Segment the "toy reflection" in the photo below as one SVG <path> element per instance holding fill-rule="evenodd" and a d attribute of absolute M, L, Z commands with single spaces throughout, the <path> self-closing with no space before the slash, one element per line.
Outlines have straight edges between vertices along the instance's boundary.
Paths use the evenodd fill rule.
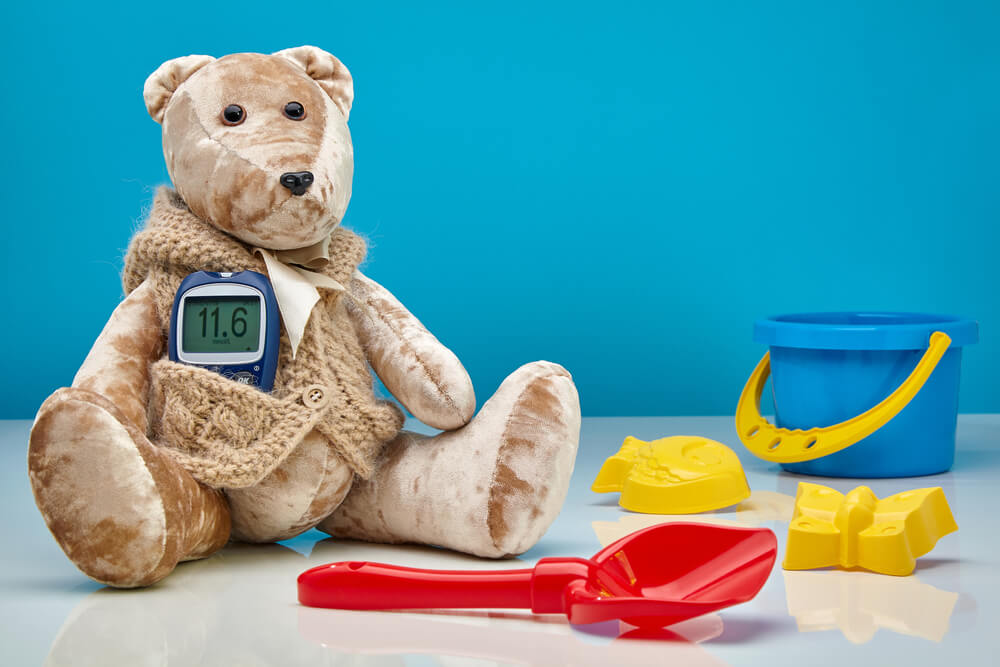
<path fill-rule="evenodd" d="M 230 545 L 209 559 L 184 564 L 157 586 L 133 592 L 104 588 L 87 595 L 66 618 L 53 643 L 45 662 L 46 666 L 127 664 L 198 665 L 380 664 L 385 665 L 406 664 L 406 654 L 419 653 L 442 664 L 555 664 L 600 665 L 660 660 L 664 655 L 677 656 L 682 664 L 713 666 L 724 665 L 696 643 L 718 637 L 724 629 L 719 615 L 705 616 L 661 630 L 648 631 L 615 622 L 573 627 L 563 617 L 469 611 L 428 613 L 350 612 L 300 607 L 296 600 L 296 576 L 309 567 L 338 559 L 406 560 L 420 566 L 433 564 L 461 568 L 477 563 L 510 568 L 511 560 L 496 564 L 423 547 L 371 545 L 329 539 L 317 542 L 303 537 L 288 545 Z"/>
<path fill-rule="evenodd" d="M 605 546 L 642 528 L 669 522 L 691 522 L 735 526 L 757 526 L 765 522 L 782 521 L 790 521 L 794 510 L 794 496 L 770 491 L 753 491 L 748 498 L 734 507 L 712 512 L 697 514 L 680 514 L 672 515 L 624 513 L 615 521 L 594 521 L 591 525 L 601 545 Z"/>
<path fill-rule="evenodd" d="M 308 560 L 296 551 L 277 544 L 259 545 L 230 545 L 207 560 L 182 564 L 169 578 L 153 587 L 133 591 L 103 588 L 85 597 L 69 615 L 52 644 L 45 666 L 80 665 L 256 665 L 323 664 L 324 654 L 319 648 L 297 640 L 294 579 Z M 266 560 L 267 568 L 259 567 Z"/>
<path fill-rule="evenodd" d="M 795 617 L 800 633 L 839 629 L 848 640 L 858 645 L 871 640 L 880 627 L 901 634 L 940 642 L 948 632 L 950 619 L 960 594 L 939 589 L 920 581 L 916 576 L 896 577 L 861 571 L 825 570 L 821 571 L 783 571 L 789 615 Z"/>
<path fill-rule="evenodd" d="M 460 612 L 358 612 L 300 607 L 299 628 L 302 636 L 337 653 L 348 653 L 353 656 L 352 665 L 383 664 L 386 657 L 413 654 L 442 656 L 438 664 L 478 666 L 508 664 L 545 666 L 559 664 L 602 667 L 612 664 L 646 664 L 665 661 L 697 667 L 713 667 L 726 665 L 697 644 L 723 634 L 723 620 L 715 614 L 692 619 L 661 630 L 637 629 L 624 623 L 612 622 L 574 628 L 560 617 L 510 613 Z"/>

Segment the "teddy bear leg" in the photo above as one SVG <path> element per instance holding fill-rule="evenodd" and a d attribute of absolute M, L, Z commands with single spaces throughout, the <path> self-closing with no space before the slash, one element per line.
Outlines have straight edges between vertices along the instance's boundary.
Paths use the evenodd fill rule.
<path fill-rule="evenodd" d="M 204 557 L 221 548 L 228 540 L 230 529 L 229 511 L 223 494 L 201 484 L 166 453 L 157 447 L 108 399 L 87 389 L 63 388 L 54 393 L 41 407 L 30 434 L 28 460 L 30 481 L 37 504 L 51 532 L 69 558 L 88 576 L 107 585 L 126 588 L 150 585 L 169 574 L 179 561 Z"/>
<path fill-rule="evenodd" d="M 318 526 L 330 535 L 380 542 L 416 542 L 440 546 L 485 557 L 504 557 L 522 553 L 534 545 L 559 513 L 567 492 L 579 439 L 580 410 L 577 392 L 568 372 L 560 366 L 545 361 L 525 365 L 509 376 L 469 425 L 430 438 L 403 431 L 388 447 L 372 480 L 357 483 L 338 510 Z"/>
<path fill-rule="evenodd" d="M 233 539 L 246 542 L 274 542 L 290 538 L 315 526 L 334 511 L 341 503 L 351 487 L 354 473 L 344 460 L 337 454 L 324 436 L 314 429 L 304 439 L 280 465 L 258 484 L 244 489 L 228 489 L 226 493 L 232 511 Z"/>

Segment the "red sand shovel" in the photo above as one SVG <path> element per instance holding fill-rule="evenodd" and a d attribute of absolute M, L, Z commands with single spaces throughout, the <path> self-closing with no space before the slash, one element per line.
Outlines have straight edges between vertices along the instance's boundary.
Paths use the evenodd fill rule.
<path fill-rule="evenodd" d="M 611 544 L 590 559 L 572 558 L 542 558 L 533 569 L 494 571 L 456 571 L 419 569 L 369 562 L 340 562 L 312 568 L 298 576 L 299 601 L 306 606 L 356 610 L 472 608 L 526 608 L 535 613 L 565 613 L 574 625 L 618 619 L 639 627 L 662 627 L 748 601 L 762 588 L 772 569 L 778 551 L 774 534 L 769 529 L 728 527 L 694 523 L 666 523 L 639 530 Z"/>

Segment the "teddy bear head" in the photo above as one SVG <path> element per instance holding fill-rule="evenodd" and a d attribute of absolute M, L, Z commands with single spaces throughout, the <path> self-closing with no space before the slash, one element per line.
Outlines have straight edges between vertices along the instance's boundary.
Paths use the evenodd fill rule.
<path fill-rule="evenodd" d="M 149 114 L 162 125 L 164 156 L 173 185 L 195 215 L 249 244 L 275 250 L 301 248 L 324 240 L 341 220 L 350 199 L 353 170 L 353 152 L 347 121 L 353 98 L 352 75 L 336 57 L 316 47 L 303 46 L 270 54 L 241 53 L 218 58 L 193 54 L 165 62 L 146 81 L 143 94 Z"/>

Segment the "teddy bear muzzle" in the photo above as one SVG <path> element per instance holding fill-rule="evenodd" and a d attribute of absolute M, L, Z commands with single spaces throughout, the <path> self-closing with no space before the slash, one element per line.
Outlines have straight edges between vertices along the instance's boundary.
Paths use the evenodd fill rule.
<path fill-rule="evenodd" d="M 300 196 L 305 194 L 309 187 L 314 181 L 314 175 L 309 171 L 301 171 L 297 172 L 287 172 L 281 175 L 279 181 L 281 185 L 290 190 L 292 195 L 296 196 Z"/>

